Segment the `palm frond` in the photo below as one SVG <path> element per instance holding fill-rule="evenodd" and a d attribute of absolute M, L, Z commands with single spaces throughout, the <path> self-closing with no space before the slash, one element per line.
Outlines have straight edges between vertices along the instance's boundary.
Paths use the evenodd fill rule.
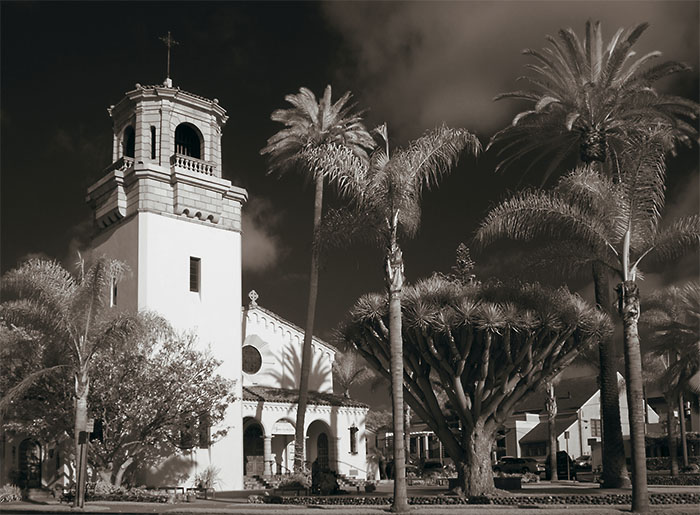
<path fill-rule="evenodd" d="M 61 266 L 57 261 L 49 260 L 32 259 L 24 262 L 21 266 L 6 273 L 2 279 L 2 289 L 12 298 L 34 299 L 43 306 L 43 310 L 54 312 L 57 316 L 66 312 L 68 300 L 74 293 L 77 287 L 76 283 L 72 275 Z"/>
<path fill-rule="evenodd" d="M 261 155 L 267 156 L 268 172 L 281 174 L 291 171 L 297 171 L 309 175 L 322 173 L 329 179 L 334 178 L 334 173 L 342 173 L 349 163 L 331 163 L 332 147 L 345 149 L 359 162 L 366 162 L 368 158 L 368 151 L 374 147 L 374 141 L 362 123 L 360 114 L 353 112 L 354 105 L 348 105 L 351 95 L 348 91 L 333 104 L 332 99 L 332 89 L 329 84 L 319 102 L 309 89 L 302 87 L 298 94 L 286 95 L 285 100 L 294 106 L 289 109 L 279 109 L 272 112 L 271 120 L 285 124 L 284 128 L 269 138 L 265 147 L 260 150 Z M 341 158 L 346 154 L 338 153 Z"/>
<path fill-rule="evenodd" d="M 453 129 L 443 125 L 427 132 L 422 137 L 412 142 L 407 149 L 398 149 L 393 156 L 393 166 L 407 174 L 410 182 L 415 184 L 414 188 L 419 191 L 422 186 L 430 187 L 437 184 L 442 176 L 450 171 L 457 163 L 460 155 L 465 149 L 476 157 L 481 149 L 481 145 L 477 137 L 466 130 L 461 128 Z"/>
<path fill-rule="evenodd" d="M 68 367 L 68 365 L 57 365 L 50 367 L 35 371 L 27 375 L 18 383 L 5 392 L 0 400 L 0 424 L 4 414 L 13 402 L 21 398 L 30 387 L 42 378 L 50 375 L 60 370 Z"/>
<path fill-rule="evenodd" d="M 537 62 L 525 66 L 532 73 L 522 78 L 533 86 L 533 91 L 519 91 L 498 95 L 495 99 L 516 98 L 532 104 L 516 116 L 512 125 L 494 134 L 487 148 L 500 148 L 498 170 L 505 170 L 519 163 L 529 164 L 527 157 L 531 153 L 541 158 L 549 151 L 553 156 L 566 147 L 566 156 L 572 155 L 585 162 L 597 161 L 609 164 L 612 156 L 605 149 L 615 149 L 625 142 L 629 134 L 664 123 L 673 129 L 665 150 L 674 151 L 677 144 L 687 144 L 698 139 L 697 128 L 686 120 L 694 120 L 699 110 L 698 103 L 685 99 L 680 103 L 671 101 L 652 88 L 655 82 L 671 74 L 689 70 L 685 65 L 672 61 L 649 66 L 659 55 L 655 50 L 635 60 L 632 48 L 649 25 L 644 22 L 628 30 L 619 29 L 604 50 L 600 23 L 587 21 L 583 43 L 571 29 L 561 30 L 557 38 L 547 36 L 548 45 L 541 51 L 527 50 L 522 52 Z M 570 138 L 563 137 L 563 132 L 569 133 Z M 578 157 L 574 145 L 578 142 Z"/>
<path fill-rule="evenodd" d="M 532 190 L 518 193 L 490 210 L 477 231 L 474 242 L 481 247 L 488 245 L 505 238 L 520 241 L 528 241 L 542 237 L 554 239 L 576 239 L 603 253 L 610 246 L 604 221 L 591 216 L 579 206 L 573 205 L 550 193 Z"/>
<path fill-rule="evenodd" d="M 638 262 L 646 256 L 648 251 L 649 258 L 657 262 L 666 262 L 677 258 L 692 250 L 697 250 L 700 244 L 700 215 L 692 215 L 677 220 L 656 232 L 647 249 L 638 259 Z"/>

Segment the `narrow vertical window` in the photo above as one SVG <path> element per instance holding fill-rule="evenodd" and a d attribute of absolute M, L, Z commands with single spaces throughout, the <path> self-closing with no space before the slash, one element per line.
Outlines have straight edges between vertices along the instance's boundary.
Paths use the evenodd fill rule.
<path fill-rule="evenodd" d="M 151 159 L 156 159 L 156 128 L 155 126 L 151 126 Z"/>
<path fill-rule="evenodd" d="M 117 283 L 116 279 L 113 279 L 112 282 L 110 293 L 110 307 L 113 307 L 117 305 L 117 293 L 118 295 Z"/>
<path fill-rule="evenodd" d="M 190 292 L 200 292 L 201 277 L 200 279 L 201 271 L 201 259 L 196 257 L 190 257 Z"/>
<path fill-rule="evenodd" d="M 602 437 L 602 427 L 601 420 L 599 419 L 591 419 L 591 436 L 594 437 Z"/>
<path fill-rule="evenodd" d="M 124 130 L 123 137 L 123 156 L 128 157 L 134 158 L 135 154 L 135 132 L 133 127 L 129 126 Z"/>
<path fill-rule="evenodd" d="M 357 452 L 357 436 L 358 428 L 354 426 L 349 428 L 350 436 L 350 453 L 352 454 L 356 454 Z"/>

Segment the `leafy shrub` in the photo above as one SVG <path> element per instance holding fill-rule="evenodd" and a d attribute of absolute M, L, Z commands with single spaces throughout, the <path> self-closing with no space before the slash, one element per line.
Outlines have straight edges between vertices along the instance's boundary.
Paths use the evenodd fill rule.
<path fill-rule="evenodd" d="M 671 466 L 670 457 L 666 456 L 667 457 L 653 457 L 647 458 L 647 470 L 651 471 L 664 470 L 670 470 Z M 700 456 L 688 456 L 689 464 L 700 464 Z"/>
<path fill-rule="evenodd" d="M 211 489 L 220 482 L 220 469 L 216 467 L 212 466 L 208 466 L 201 472 L 196 474 L 194 479 L 194 483 L 197 488 Z"/>
<path fill-rule="evenodd" d="M 11 484 L 5 484 L 0 490 L 0 503 L 7 502 L 16 502 L 22 500 L 21 492 L 20 488 L 15 485 Z"/>
<path fill-rule="evenodd" d="M 536 474 L 528 472 L 524 474 L 520 473 L 506 473 L 499 471 L 494 473 L 494 477 L 500 478 L 517 477 L 521 477 L 521 483 L 536 483 L 540 481 L 540 476 Z"/>
<path fill-rule="evenodd" d="M 371 493 L 375 491 L 376 491 L 376 485 L 373 483 L 366 483 L 364 488 L 367 493 Z"/>
<path fill-rule="evenodd" d="M 285 489 L 300 489 L 307 488 L 311 487 L 311 478 L 308 471 L 304 471 L 287 475 L 281 481 L 278 488 Z"/>
<path fill-rule="evenodd" d="M 318 472 L 316 483 L 312 485 L 312 489 L 316 492 L 322 495 L 327 495 L 338 492 L 338 484 L 336 476 L 332 471 L 327 470 L 323 470 Z"/>

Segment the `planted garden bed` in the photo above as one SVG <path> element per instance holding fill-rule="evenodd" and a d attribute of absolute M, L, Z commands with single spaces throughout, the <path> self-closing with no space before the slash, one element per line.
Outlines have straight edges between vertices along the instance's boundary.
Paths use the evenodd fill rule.
<path fill-rule="evenodd" d="M 449 505 L 472 504 L 514 505 L 556 505 L 560 504 L 575 505 L 618 505 L 631 504 L 631 494 L 608 494 L 598 495 L 590 494 L 588 495 L 554 495 L 480 496 L 464 497 L 450 496 L 414 496 L 407 498 L 410 505 Z M 394 499 L 389 496 L 300 496 L 296 497 L 264 496 L 251 496 L 248 502 L 259 503 L 301 505 L 391 505 Z M 700 504 L 700 493 L 689 492 L 685 493 L 650 494 L 650 503 L 655 505 L 674 504 Z"/>
<path fill-rule="evenodd" d="M 647 483 L 650 485 L 679 486 L 693 486 L 700 485 L 700 474 L 681 474 L 677 476 L 673 476 L 662 474 L 649 474 L 647 478 Z"/>

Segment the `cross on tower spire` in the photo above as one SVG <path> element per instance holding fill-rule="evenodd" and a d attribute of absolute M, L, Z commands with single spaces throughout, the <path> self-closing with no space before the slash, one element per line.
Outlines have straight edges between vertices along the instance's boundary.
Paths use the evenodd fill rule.
<path fill-rule="evenodd" d="M 167 69 L 166 82 L 170 82 L 170 61 L 171 47 L 180 44 L 171 37 L 170 31 L 168 31 L 167 36 L 163 36 L 158 38 L 165 43 L 168 49 L 167 54 Z"/>

